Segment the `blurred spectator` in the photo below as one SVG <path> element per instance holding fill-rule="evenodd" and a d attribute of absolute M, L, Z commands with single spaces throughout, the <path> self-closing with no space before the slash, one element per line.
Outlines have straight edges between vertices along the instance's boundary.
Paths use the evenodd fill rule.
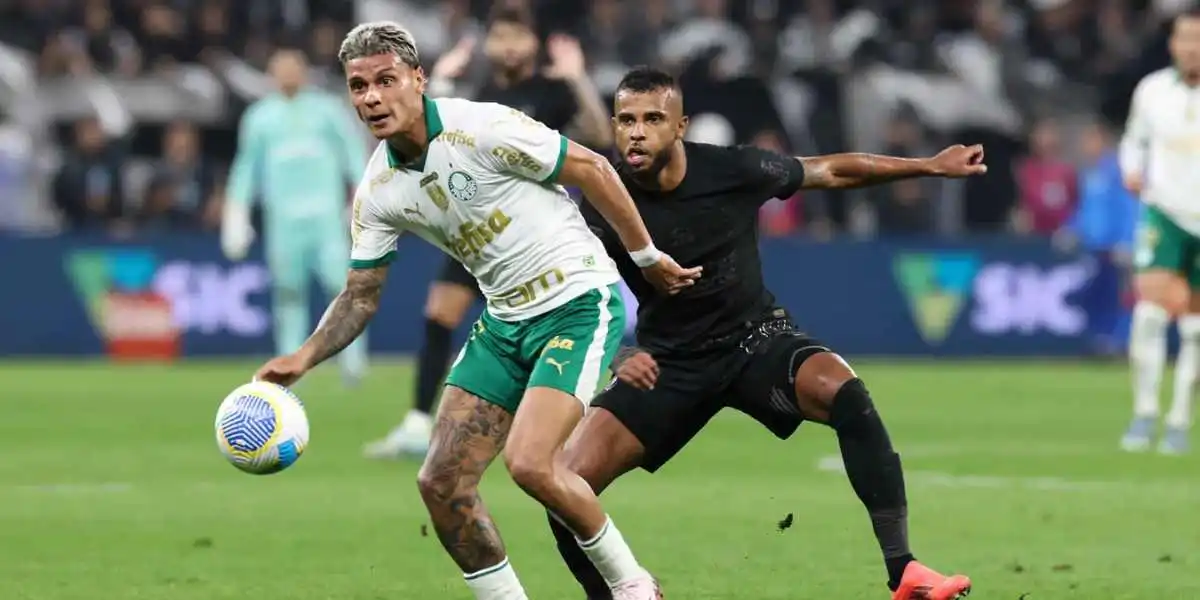
<path fill-rule="evenodd" d="M 916 3 L 908 6 L 904 6 L 899 15 L 900 23 L 899 30 L 894 41 L 886 51 L 891 63 L 904 69 L 919 72 L 936 72 L 944 70 L 945 66 L 936 50 L 936 45 L 929 42 L 937 36 L 937 22 L 938 14 L 933 4 Z"/>
<path fill-rule="evenodd" d="M 871 189 L 871 194 L 877 213 L 877 231 L 881 234 L 920 234 L 932 232 L 934 223 L 933 212 L 933 199 L 938 193 L 940 179 L 908 179 Z M 904 157 L 918 157 L 932 155 L 935 151 L 926 141 L 922 125 L 914 110 L 907 109 L 897 111 L 888 125 L 884 153 Z"/>
<path fill-rule="evenodd" d="M 667 7 L 666 0 L 631 1 L 627 0 L 597 0 L 589 4 L 590 12 L 581 32 L 580 39 L 588 57 L 589 67 L 603 96 L 607 99 L 614 91 L 624 73 L 632 66 L 657 62 L 657 54 L 660 34 L 666 26 Z"/>
<path fill-rule="evenodd" d="M 670 32 L 662 41 L 659 50 L 659 58 L 669 66 L 677 68 L 710 51 L 715 51 L 711 66 L 720 77 L 732 77 L 745 73 L 749 70 L 753 56 L 751 40 L 745 30 L 736 23 L 729 20 L 729 8 L 727 0 L 695 0 L 693 14 Z"/>
<path fill-rule="evenodd" d="M 975 5 L 973 28 L 968 32 L 946 37 L 945 41 L 939 44 L 939 57 L 958 78 L 975 90 L 984 94 L 999 96 L 1009 95 L 1009 87 L 1020 80 L 1022 76 L 1020 69 L 1024 66 L 1025 50 L 1017 37 L 1010 10 L 1001 0 L 979 0 Z"/>
<path fill-rule="evenodd" d="M 202 158 L 198 135 L 194 127 L 186 122 L 175 122 L 166 129 L 163 141 L 163 160 L 157 164 L 144 196 L 137 218 L 138 225 L 155 229 L 216 229 L 220 222 L 222 205 L 221 186 L 212 171 Z"/>
<path fill-rule="evenodd" d="M 727 122 L 732 132 L 732 139 L 720 143 L 748 143 L 761 131 L 783 131 L 784 127 L 770 90 L 762 79 L 735 72 L 729 73 L 721 66 L 722 52 L 719 48 L 711 47 L 690 59 L 679 79 L 685 101 L 685 110 L 694 120 L 704 115 Z"/>
<path fill-rule="evenodd" d="M 480 89 L 472 91 L 459 82 L 470 67 L 476 42 L 473 38 L 465 38 L 438 60 L 431 71 L 430 93 L 436 96 L 462 94 L 480 101 L 500 103 L 519 110 L 556 130 L 567 130 L 578 142 L 598 148 L 606 148 L 612 143 L 609 114 L 588 74 L 583 51 L 577 39 L 563 34 L 554 34 L 545 39 L 544 50 L 550 62 L 542 69 L 540 60 L 543 47 L 532 12 L 518 8 L 501 8 L 492 11 L 483 45 L 487 63 L 487 78 Z"/>
<path fill-rule="evenodd" d="M 1086 76 L 1090 75 L 1092 60 L 1099 51 L 1099 40 L 1097 22 L 1093 19 L 1095 7 L 1090 0 L 1041 0 L 1034 2 L 1025 37 L 1026 48 L 1031 57 L 1045 61 L 1042 65 L 1054 64 L 1055 76 L 1061 77 L 1063 72 Z"/>
<path fill-rule="evenodd" d="M 193 61 L 199 56 L 201 48 L 197 47 L 190 37 L 182 15 L 167 3 L 153 3 L 145 7 L 140 16 L 139 38 L 144 54 L 145 62 L 148 68 L 163 69 L 171 67 L 181 62 Z"/>
<path fill-rule="evenodd" d="M 336 89 L 340 91 L 345 86 L 342 74 L 342 70 L 337 57 L 344 32 L 342 27 L 330 20 L 322 20 L 315 25 L 311 32 L 308 55 L 310 59 L 310 77 L 317 86 L 331 90 Z"/>
<path fill-rule="evenodd" d="M 1051 106 L 1059 115 L 1104 111 L 1110 119 L 1122 120 L 1133 84 L 1147 72 L 1167 65 L 1165 23 L 1194 0 L 936 0 L 924 3 L 893 0 L 405 0 L 282 0 L 275 2 L 228 0 L 0 0 L 0 106 L 36 145 L 83 114 L 103 114 L 106 127 L 130 153 L 130 172 L 162 157 L 157 155 L 163 124 L 190 120 L 205 140 L 201 163 L 209 174 L 233 155 L 240 112 L 270 89 L 266 60 L 280 45 L 305 47 L 313 58 L 314 84 L 343 88 L 336 52 L 342 36 L 354 21 L 396 19 L 415 33 L 434 94 L 473 97 L 485 86 L 497 87 L 481 24 L 494 9 L 528 12 L 539 45 L 530 64 L 541 77 L 546 67 L 568 86 L 549 85 L 512 97 L 518 108 L 544 114 L 574 105 L 592 118 L 575 120 L 586 127 L 566 133 L 603 141 L 596 128 L 616 83 L 629 67 L 644 63 L 676 68 L 698 134 L 737 144 L 779 134 L 783 145 L 805 154 L 900 149 L 889 120 L 898 103 L 910 103 L 919 115 L 926 152 L 945 142 L 984 143 L 990 169 L 987 176 L 960 182 L 915 182 L 875 190 L 805 194 L 806 228 L 835 225 L 852 229 L 874 221 L 882 233 L 1002 229 L 1016 220 L 1030 232 L 1050 233 L 1069 211 L 1074 179 L 1060 153 L 1073 139 L 1021 160 L 1019 135 L 1030 127 L 1027 119 Z M 47 168 L 37 168 L 27 213 L 46 213 L 63 198 L 49 199 Z M 457 64 L 451 88 L 438 87 L 438 63 Z M 202 117 L 192 101 L 199 94 L 212 102 Z M 40 75 L 47 91 L 29 92 Z M 860 218 L 864 207 L 874 208 L 876 219 Z M 577 48 L 562 32 L 578 34 Z M 490 99 L 509 101 L 507 90 Z M 570 85 L 590 78 L 594 85 Z"/>
<path fill-rule="evenodd" d="M 74 146 L 64 153 L 63 162 L 54 183 L 54 199 L 57 207 L 69 226 L 78 229 L 105 227 L 115 225 L 124 212 L 124 199 L 121 172 L 123 161 L 120 150 L 110 141 L 97 120 L 93 118 L 86 118 L 77 122 L 74 127 Z"/>
<path fill-rule="evenodd" d="M 1030 134 L 1030 154 L 1017 163 L 1017 176 L 1020 193 L 1019 203 L 1014 216 L 1014 224 L 1017 230 L 1024 233 L 1051 234 L 1059 230 L 1074 211 L 1077 198 L 1078 182 L 1074 168 L 1063 156 L 1062 132 L 1058 123 L 1052 119 L 1043 119 L 1036 123 Z"/>
<path fill-rule="evenodd" d="M 15 0 L 0 3 L 0 40 L 32 53 L 40 53 L 52 42 L 66 19 L 70 7 L 60 0 Z"/>
<path fill-rule="evenodd" d="M 1056 235 L 1056 244 L 1067 250 L 1081 250 L 1091 257 L 1095 266 L 1095 273 L 1083 295 L 1082 302 L 1088 313 L 1088 331 L 1095 353 L 1112 356 L 1122 350 L 1128 327 L 1128 309 L 1123 305 L 1122 298 L 1131 280 L 1131 253 L 1140 203 L 1124 187 L 1112 133 L 1099 121 L 1087 125 L 1082 137 L 1083 169 L 1080 175 L 1081 194 L 1078 208 L 1063 230 Z"/>
<path fill-rule="evenodd" d="M 140 65 L 140 56 L 137 44 L 133 36 L 125 29 L 113 23 L 113 15 L 107 0 L 89 0 L 84 7 L 82 25 L 80 29 L 69 29 L 62 34 L 62 40 L 69 65 L 73 66 L 76 73 L 82 70 L 93 70 L 105 73 L 114 73 L 126 76 L 135 75 Z"/>
<path fill-rule="evenodd" d="M 780 66 L 784 72 L 790 72 L 831 67 L 839 58 L 833 39 L 834 30 L 838 24 L 834 2 L 830 0 L 804 0 L 804 10 L 796 14 L 779 36 L 778 46 Z"/>
<path fill-rule="evenodd" d="M 0 114 L 0 230 L 10 230 L 23 225 L 28 208 L 28 199 L 33 191 L 33 177 L 36 167 L 33 144 L 28 134 L 7 121 Z"/>
<path fill-rule="evenodd" d="M 233 40 L 232 37 L 229 8 L 224 2 L 210 0 L 202 5 L 199 10 L 195 34 L 196 49 L 199 50 L 201 59 L 208 57 L 214 52 L 221 52 L 230 45 Z"/>

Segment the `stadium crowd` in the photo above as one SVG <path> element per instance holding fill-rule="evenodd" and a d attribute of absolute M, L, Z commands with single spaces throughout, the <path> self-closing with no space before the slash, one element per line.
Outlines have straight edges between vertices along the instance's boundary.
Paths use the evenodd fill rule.
<path fill-rule="evenodd" d="M 624 70 L 635 64 L 667 65 L 682 75 L 694 139 L 716 143 L 749 143 L 798 154 L 859 150 L 903 155 L 926 154 L 952 141 L 985 144 L 990 175 L 965 182 L 911 181 L 854 193 L 809 193 L 763 207 L 766 234 L 950 234 L 966 231 L 1054 234 L 1070 223 L 1089 188 L 1079 182 L 1102 165 L 1126 112 L 1129 94 L 1140 75 L 1168 64 L 1164 40 L 1169 17 L 1191 3 L 1186 0 L 945 0 L 916 3 L 900 0 L 496 0 L 509 5 L 531 4 L 541 34 L 565 33 L 579 40 L 598 90 L 607 100 Z M 265 64 L 275 47 L 302 47 L 311 59 L 315 83 L 335 89 L 341 85 L 336 55 L 341 36 L 358 20 L 393 19 L 415 31 L 427 69 L 464 38 L 484 36 L 491 0 L 284 0 L 252 2 L 229 0 L 10 0 L 0 2 L 0 229 L 30 231 L 91 228 L 120 233 L 145 228 L 217 228 L 225 175 L 236 144 L 237 119 L 247 105 L 271 91 Z M 479 43 L 459 82 L 468 90 L 488 76 Z"/>

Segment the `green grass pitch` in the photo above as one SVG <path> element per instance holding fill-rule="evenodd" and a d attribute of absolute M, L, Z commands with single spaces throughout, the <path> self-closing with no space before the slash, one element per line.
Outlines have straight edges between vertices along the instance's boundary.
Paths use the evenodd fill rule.
<path fill-rule="evenodd" d="M 332 367 L 313 374 L 297 391 L 309 407 L 313 440 L 297 466 L 267 478 L 242 474 L 224 462 L 213 441 L 213 414 L 222 396 L 252 373 L 254 363 L 190 363 L 171 367 L 22 362 L 0 364 L 0 596 L 1 600 L 212 600 L 256 598 L 367 600 L 469 599 L 459 574 L 430 531 L 415 485 L 416 464 L 369 462 L 359 457 L 362 442 L 384 433 L 410 403 L 411 369 L 404 363 L 379 364 L 362 390 L 346 393 Z M 967 572 L 976 583 L 973 598 L 1011 600 L 1182 600 L 1200 598 L 1200 459 L 1120 454 L 1115 445 L 1128 416 L 1127 379 L 1121 366 L 1002 363 L 869 363 L 861 365 L 908 470 L 912 538 L 916 555 L 937 569 Z M 821 426 L 805 425 L 790 442 L 779 442 L 740 414 L 720 416 L 677 460 L 655 476 L 633 473 L 604 496 L 605 503 L 643 563 L 659 576 L 670 599 L 770 600 L 887 598 L 882 567 L 865 513 L 839 470 L 835 437 Z M 541 509 L 512 485 L 498 463 L 482 490 L 507 541 L 515 567 L 533 599 L 580 599 L 552 544 Z M 795 525 L 781 533 L 776 523 L 792 512 Z"/>

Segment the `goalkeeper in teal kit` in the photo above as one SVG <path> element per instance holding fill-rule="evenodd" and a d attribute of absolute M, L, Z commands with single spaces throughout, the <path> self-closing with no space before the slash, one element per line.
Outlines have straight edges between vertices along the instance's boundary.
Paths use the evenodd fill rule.
<path fill-rule="evenodd" d="M 271 59 L 270 72 L 280 91 L 254 103 L 241 118 L 237 153 L 230 172 L 221 241 L 223 251 L 230 260 L 244 259 L 255 236 L 250 220 L 250 201 L 257 196 L 262 201 L 265 253 L 273 284 L 273 307 L 276 353 L 295 352 L 307 338 L 313 326 L 308 293 L 313 275 L 331 298 L 341 290 L 348 267 L 349 245 L 347 206 L 351 186 L 356 184 L 366 162 L 366 146 L 347 110 L 335 96 L 306 87 L 307 65 L 302 53 L 282 50 Z M 367 364 L 366 338 L 360 338 L 340 354 L 343 375 L 350 385 L 363 377 Z"/>

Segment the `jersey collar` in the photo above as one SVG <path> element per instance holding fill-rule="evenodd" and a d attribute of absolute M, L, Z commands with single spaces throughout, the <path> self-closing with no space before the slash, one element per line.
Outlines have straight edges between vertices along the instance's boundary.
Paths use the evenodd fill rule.
<path fill-rule="evenodd" d="M 444 129 L 436 103 L 423 94 L 422 96 L 425 123 L 427 131 L 427 142 L 432 142 Z M 397 169 L 413 168 L 417 170 L 424 170 L 425 154 L 410 163 L 405 163 L 404 158 L 395 152 L 391 145 L 385 143 L 387 160 L 390 168 Z"/>
<path fill-rule="evenodd" d="M 1175 77 L 1175 80 L 1189 90 L 1193 90 L 1200 86 L 1189 85 L 1186 81 L 1183 73 L 1180 69 L 1176 67 L 1171 67 Z"/>

